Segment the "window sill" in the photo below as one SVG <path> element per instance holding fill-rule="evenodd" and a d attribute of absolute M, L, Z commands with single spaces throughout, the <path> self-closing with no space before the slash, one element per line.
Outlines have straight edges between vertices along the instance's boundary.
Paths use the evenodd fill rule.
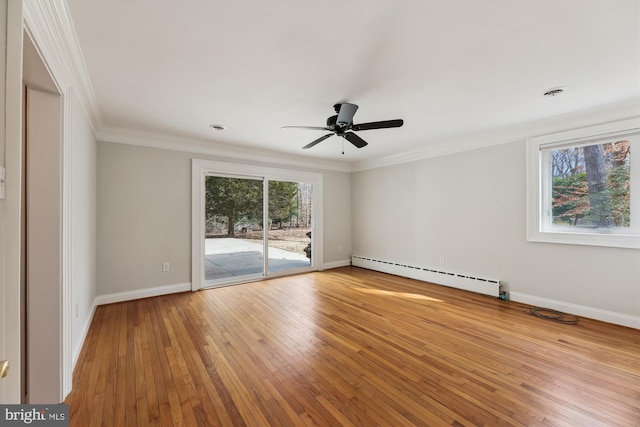
<path fill-rule="evenodd" d="M 528 242 L 534 242 L 592 246 L 609 247 L 633 249 L 640 249 L 640 236 L 634 235 L 608 234 L 546 231 L 545 232 L 537 231 L 530 231 L 527 237 Z"/>

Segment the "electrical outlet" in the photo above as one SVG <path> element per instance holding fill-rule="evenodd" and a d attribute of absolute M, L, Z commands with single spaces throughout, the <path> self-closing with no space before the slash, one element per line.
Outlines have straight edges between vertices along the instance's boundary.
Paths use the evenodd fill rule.
<path fill-rule="evenodd" d="M 444 256 L 440 256 L 439 259 L 439 263 L 440 265 L 444 265 L 445 263 L 445 258 Z"/>
<path fill-rule="evenodd" d="M 340 244 L 338 247 L 338 251 L 341 252 L 342 252 L 343 248 L 344 247 Z"/>
<path fill-rule="evenodd" d="M 78 318 L 79 314 L 79 307 L 77 303 L 74 306 L 74 315 L 76 319 Z"/>
<path fill-rule="evenodd" d="M 169 272 L 170 270 L 170 263 L 168 262 L 164 262 L 162 265 L 162 271 L 165 272 Z"/>

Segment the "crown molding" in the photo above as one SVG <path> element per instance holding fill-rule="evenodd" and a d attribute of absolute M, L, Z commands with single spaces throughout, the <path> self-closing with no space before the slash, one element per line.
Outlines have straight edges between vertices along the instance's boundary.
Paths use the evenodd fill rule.
<path fill-rule="evenodd" d="M 617 121 L 634 118 L 640 116 L 640 98 L 633 98 L 615 103 L 591 109 L 568 113 L 553 117 L 508 127 L 497 130 L 449 139 L 422 149 L 376 159 L 357 162 L 352 163 L 352 172 L 384 167 L 463 152 L 508 143 L 525 140 L 531 137 Z"/>
<path fill-rule="evenodd" d="M 61 93 L 66 93 L 72 87 L 94 131 L 102 126 L 101 116 L 97 101 L 76 34 L 65 0 L 50 0 L 48 1 L 23 1 L 24 27 L 27 34 L 33 41 L 44 63 Z"/>
<path fill-rule="evenodd" d="M 303 157 L 266 150 L 261 150 L 250 147 L 239 147 L 215 141 L 184 137 L 176 135 L 162 134 L 132 129 L 112 127 L 103 127 L 95 134 L 98 141 L 140 146 L 150 148 L 163 149 L 205 155 L 212 155 L 217 157 L 287 166 L 303 167 L 310 169 L 343 172 L 351 172 L 351 163 Z"/>

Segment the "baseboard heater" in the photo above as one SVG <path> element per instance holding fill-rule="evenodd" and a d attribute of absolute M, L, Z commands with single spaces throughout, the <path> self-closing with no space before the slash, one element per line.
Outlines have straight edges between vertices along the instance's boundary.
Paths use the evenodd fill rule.
<path fill-rule="evenodd" d="M 448 272 L 441 269 L 435 269 L 409 265 L 402 263 L 397 263 L 388 261 L 353 255 L 352 258 L 352 265 L 355 266 L 400 276 L 446 286 L 487 295 L 500 298 L 500 280 L 481 278 L 464 274 Z"/>

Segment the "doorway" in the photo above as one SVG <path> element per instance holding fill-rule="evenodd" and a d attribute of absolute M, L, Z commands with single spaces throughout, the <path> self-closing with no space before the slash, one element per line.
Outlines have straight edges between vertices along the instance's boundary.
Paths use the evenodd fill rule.
<path fill-rule="evenodd" d="M 193 160 L 193 236 L 192 289 L 223 286 L 257 280 L 267 277 L 311 271 L 318 268 L 321 263 L 321 203 L 322 175 L 305 172 L 200 160 Z"/>
<path fill-rule="evenodd" d="M 204 178 L 206 187 L 204 216 L 205 224 L 205 282 L 209 285 L 225 283 L 230 280 L 258 278 L 264 274 L 264 234 L 262 230 L 263 218 L 264 181 L 260 179 L 224 176 L 208 175 Z"/>
<path fill-rule="evenodd" d="M 24 93 L 23 104 L 23 173 L 21 186 L 23 205 L 21 222 L 22 226 L 21 240 L 22 348 L 22 403 L 59 403 L 66 395 L 65 374 L 70 376 L 68 364 L 64 360 L 64 294 L 63 283 L 65 275 L 63 268 L 64 247 L 63 206 L 64 99 L 47 69 L 33 41 L 25 31 L 23 38 L 24 65 L 23 74 Z"/>
<path fill-rule="evenodd" d="M 285 274 L 311 267 L 312 240 L 311 223 L 313 184 L 288 181 L 216 175 L 205 175 L 205 201 L 204 208 L 205 234 L 204 269 L 206 287 L 215 286 L 233 281 L 255 279 L 274 273 Z"/>
<path fill-rule="evenodd" d="M 267 268 L 268 274 L 277 272 L 288 273 L 311 266 L 312 250 L 312 239 L 313 183 L 308 183 L 277 180 L 270 180 L 268 184 L 267 239 L 267 247 L 268 253 Z"/>
<path fill-rule="evenodd" d="M 60 95 L 26 88 L 26 181 L 23 186 L 26 205 L 24 218 L 26 227 L 24 245 L 26 314 L 26 355 L 25 400 L 29 403 L 57 403 L 60 399 L 61 369 L 62 364 L 59 322 L 61 318 L 61 247 L 62 241 L 61 226 L 61 137 L 62 128 Z"/>

